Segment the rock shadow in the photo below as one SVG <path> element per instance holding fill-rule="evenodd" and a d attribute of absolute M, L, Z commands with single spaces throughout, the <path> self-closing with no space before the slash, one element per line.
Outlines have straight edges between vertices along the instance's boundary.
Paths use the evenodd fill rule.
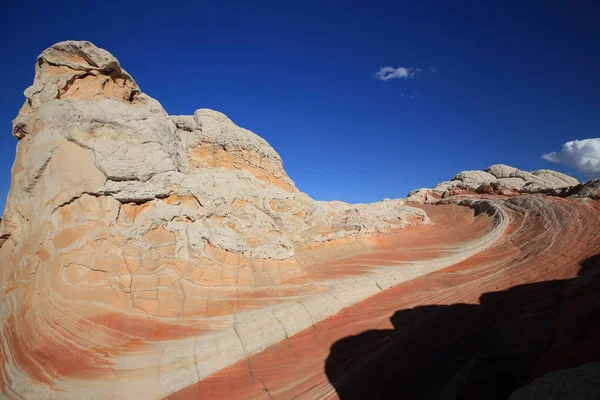
<path fill-rule="evenodd" d="M 344 338 L 333 344 L 325 365 L 325 373 L 341 399 L 507 399 L 514 391 L 540 376 L 551 371 L 578 366 L 587 362 L 600 360 L 600 254 L 584 260 L 577 278 L 520 285 L 502 291 L 486 293 L 480 297 L 480 305 L 464 304 L 422 306 L 398 311 L 390 318 L 395 329 L 366 331 L 358 335 Z"/>

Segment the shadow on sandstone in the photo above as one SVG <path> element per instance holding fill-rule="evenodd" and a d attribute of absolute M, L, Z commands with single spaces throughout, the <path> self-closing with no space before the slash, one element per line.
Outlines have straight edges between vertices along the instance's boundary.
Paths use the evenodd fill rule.
<path fill-rule="evenodd" d="M 577 278 L 521 285 L 504 291 L 485 293 L 480 298 L 480 305 L 456 304 L 445 306 L 424 306 L 398 311 L 391 318 L 394 330 L 373 330 L 339 340 L 331 348 L 325 367 L 326 375 L 341 399 L 507 399 L 515 390 L 541 375 L 555 370 L 577 366 L 587 362 L 600 360 L 600 254 L 583 261 Z"/>

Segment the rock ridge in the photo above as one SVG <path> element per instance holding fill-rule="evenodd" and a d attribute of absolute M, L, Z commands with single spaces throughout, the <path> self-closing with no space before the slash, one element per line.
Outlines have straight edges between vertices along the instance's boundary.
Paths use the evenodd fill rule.
<path fill-rule="evenodd" d="M 596 199 L 600 198 L 600 180 L 593 180 L 583 183 L 574 178 L 562 173 L 548 169 L 544 169 L 531 172 L 523 171 L 513 167 L 502 164 L 495 164 L 482 171 L 463 171 L 453 176 L 450 181 L 441 182 L 432 189 L 426 188 L 417 189 L 408 193 L 407 201 L 424 203 L 425 202 L 436 202 L 440 199 L 463 194 L 481 194 L 513 196 L 523 194 L 543 194 L 561 197 L 580 198 L 589 198 Z"/>
<path fill-rule="evenodd" d="M 163 398 L 196 387 L 223 373 L 227 384 L 208 387 L 232 386 L 230 372 L 248 367 L 253 386 L 261 366 L 252 362 L 280 344 L 315 336 L 320 326 L 330 326 L 336 316 L 391 288 L 410 288 L 412 283 L 507 244 L 507 237 L 519 240 L 531 231 L 537 241 L 554 246 L 557 232 L 567 232 L 573 240 L 592 242 L 585 222 L 598 217 L 597 200 L 600 180 L 583 183 L 551 170 L 528 172 L 498 164 L 481 171 L 464 171 L 431 189 L 412 191 L 407 198 L 364 204 L 316 201 L 299 190 L 284 170 L 281 157 L 263 138 L 241 127 L 220 112 L 201 108 L 189 116 L 170 116 L 156 100 L 145 94 L 112 54 L 85 41 L 65 41 L 50 47 L 37 58 L 33 85 L 25 90 L 25 102 L 13 124 L 13 134 L 18 140 L 6 208 L 0 222 L 0 339 L 0 392 L 5 398 L 49 399 Z M 297 366 L 303 378 L 282 386 L 281 398 L 309 392 L 296 386 L 313 378 L 303 372 L 324 364 L 318 357 L 305 364 L 301 353 L 295 361 L 274 369 Z M 261 378 L 257 394 L 238 384 L 246 397 L 277 396 Z M 520 259 L 511 241 L 510 252 L 500 247 L 501 265 Z M 332 391 L 331 385 L 315 384 L 310 390 L 320 398 Z M 563 222 L 572 220 L 586 229 L 580 238 Z M 552 240 L 541 240 L 536 223 L 543 223 Z M 492 278 L 506 269 L 485 265 Z M 545 221 L 540 216 L 556 215 L 557 221 Z M 275 351 L 276 358 L 285 359 L 285 352 Z M 222 391 L 206 395 L 223 398 Z"/>

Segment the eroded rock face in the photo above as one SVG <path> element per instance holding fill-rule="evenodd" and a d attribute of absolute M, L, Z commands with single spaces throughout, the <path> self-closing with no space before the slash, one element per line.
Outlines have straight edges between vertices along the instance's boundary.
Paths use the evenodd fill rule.
<path fill-rule="evenodd" d="M 510 196 L 525 194 L 545 194 L 563 197 L 576 197 L 597 198 L 597 184 L 592 181 L 581 185 L 578 180 L 560 172 L 545 169 L 532 172 L 523 171 L 516 168 L 501 164 L 495 164 L 482 171 L 463 171 L 453 177 L 451 181 L 442 182 L 432 189 L 423 188 L 410 192 L 407 197 L 408 201 L 424 203 L 429 202 L 435 202 L 441 198 L 467 194 L 496 194 Z"/>
<path fill-rule="evenodd" d="M 34 84 L 25 91 L 26 101 L 12 125 L 18 141 L 10 192 L 0 226 L 0 393 L 7 398 L 43 399 L 253 398 L 334 397 L 346 383 L 345 375 L 328 381 L 323 366 L 335 341 L 385 323 L 392 308 L 411 307 L 428 302 L 476 302 L 481 291 L 529 280 L 556 278 L 564 263 L 571 263 L 600 249 L 597 234 L 599 180 L 580 184 L 568 176 L 546 170 L 529 173 L 498 164 L 483 171 L 465 171 L 431 189 L 412 191 L 409 198 L 354 205 L 341 202 L 319 202 L 300 192 L 285 172 L 280 156 L 266 141 L 215 111 L 200 108 L 191 116 L 169 116 L 156 100 L 144 94 L 111 54 L 87 42 L 66 42 L 56 44 L 39 55 Z M 543 269 L 534 260 L 545 254 L 555 268 Z M 437 283 L 422 293 L 419 288 L 427 280 Z M 573 254 L 558 257 L 568 247 Z M 568 235 L 569 243 L 556 239 Z M 450 293 L 455 284 L 464 286 Z"/>
<path fill-rule="evenodd" d="M 250 131 L 238 127 L 227 117 L 223 114 L 209 109 L 200 109 L 195 112 L 193 117 L 185 116 L 178 116 L 170 117 L 179 130 L 178 135 L 184 142 L 184 146 L 187 150 L 188 163 L 190 169 L 213 168 L 221 167 L 230 170 L 243 169 L 249 171 L 260 180 L 264 181 L 290 192 L 298 192 L 295 186 L 283 169 L 281 158 L 266 141 Z"/>
<path fill-rule="evenodd" d="M 395 260 L 397 265 L 388 269 L 399 274 L 399 268 L 409 273 L 425 265 L 424 258 L 436 264 L 448 249 L 464 248 L 466 242 L 497 229 L 502 233 L 470 257 L 397 284 L 341 311 L 307 329 L 172 395 L 169 399 L 224 398 L 264 399 L 267 393 L 273 398 L 336 399 L 484 399 L 501 400 L 548 372 L 596 361 L 600 358 L 598 292 L 600 288 L 600 237 L 598 233 L 600 203 L 594 200 L 568 199 L 542 195 L 496 196 L 466 195 L 446 199 L 434 205 L 421 205 L 433 222 L 429 225 L 409 228 L 380 239 L 380 250 L 340 262 L 338 268 L 356 273 L 359 265 L 389 265 L 384 261 Z M 529 398 L 577 394 L 594 395 L 598 371 L 585 368 L 553 377 L 543 378 L 514 395 L 516 399 Z M 560 390 L 570 377 L 580 388 L 565 393 Z M 486 226 L 491 221 L 503 222 Z"/>
<path fill-rule="evenodd" d="M 44 51 L 37 60 L 34 84 L 25 91 L 26 101 L 13 124 L 13 135 L 19 139 L 6 208 L 0 227 L 3 301 L 0 309 L 2 384 L 5 396 L 37 398 L 109 398 L 128 393 L 135 398 L 146 397 L 149 386 L 157 399 L 333 314 L 345 303 L 364 299 L 377 286 L 346 280 L 322 281 L 316 285 L 310 278 L 310 265 L 356 254 L 373 246 L 373 235 L 429 222 L 425 212 L 397 200 L 365 205 L 317 202 L 298 190 L 284 171 L 280 156 L 267 142 L 215 110 L 199 109 L 191 116 L 169 116 L 156 101 L 143 93 L 111 54 L 87 42 L 61 42 Z M 337 290 L 339 300 L 331 304 Z"/>

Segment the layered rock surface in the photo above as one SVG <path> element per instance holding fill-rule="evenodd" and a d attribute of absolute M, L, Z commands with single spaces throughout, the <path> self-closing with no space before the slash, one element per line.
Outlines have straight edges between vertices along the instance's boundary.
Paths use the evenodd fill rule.
<path fill-rule="evenodd" d="M 579 197 L 600 199 L 600 180 L 593 180 L 582 184 L 576 179 L 559 172 L 545 169 L 531 172 L 523 171 L 516 168 L 501 164 L 495 164 L 482 171 L 464 171 L 457 174 L 450 180 L 438 184 L 433 189 L 423 188 L 411 191 L 406 200 L 420 202 L 435 202 L 442 198 L 463 194 L 494 194 L 510 196 L 522 194 L 543 194 L 575 198 Z"/>
<path fill-rule="evenodd" d="M 398 200 L 365 205 L 316 201 L 298 191 L 283 169 L 279 155 L 263 138 L 237 126 L 220 112 L 200 108 L 191 116 L 168 116 L 157 101 L 144 94 L 111 54 L 86 42 L 62 42 L 44 51 L 37 60 L 34 84 L 25 91 L 26 101 L 13 124 L 13 135 L 19 139 L 10 192 L 1 225 L 2 304 L 3 386 L 7 395 L 42 398 L 110 398 L 119 395 L 162 397 L 295 333 L 378 289 L 375 277 L 367 287 L 353 279 L 312 282 L 310 265 L 362 252 L 373 244 L 371 235 L 429 222 L 425 213 Z"/>
<path fill-rule="evenodd" d="M 525 172 L 499 164 L 482 171 L 465 171 L 435 188 L 410 192 L 408 199 L 353 205 L 341 202 L 318 202 L 298 190 L 284 170 L 280 156 L 264 139 L 238 126 L 220 112 L 200 108 L 191 116 L 169 116 L 157 101 L 146 95 L 112 55 L 88 42 L 58 42 L 38 57 L 34 84 L 25 91 L 26 101 L 13 124 L 13 134 L 18 140 L 10 192 L 0 226 L 0 266 L 2 275 L 0 309 L 0 386 L 3 397 L 35 399 L 180 398 L 320 398 L 341 395 L 348 378 L 330 377 L 322 367 L 332 344 L 345 336 L 386 325 L 390 312 L 400 307 L 463 301 L 475 303 L 480 293 L 521 283 L 571 274 L 578 261 L 600 250 L 598 235 L 600 181 L 580 182 L 554 171 Z M 433 279 L 441 285 L 424 291 L 421 283 Z M 536 259 L 546 257 L 554 267 L 545 269 Z"/>

